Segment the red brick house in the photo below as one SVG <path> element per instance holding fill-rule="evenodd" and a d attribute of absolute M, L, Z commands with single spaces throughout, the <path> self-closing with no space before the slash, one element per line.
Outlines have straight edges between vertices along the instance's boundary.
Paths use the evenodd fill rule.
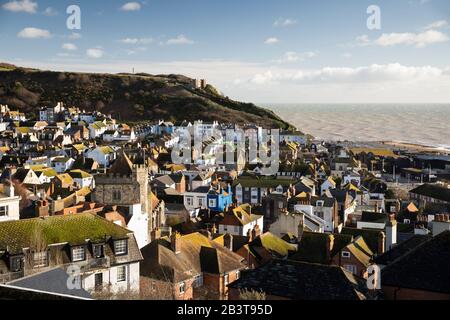
<path fill-rule="evenodd" d="M 239 278 L 241 270 L 245 269 L 244 259 L 210 238 L 199 233 L 194 233 L 182 236 L 174 233 L 169 237 L 161 238 L 152 242 L 140 250 L 145 260 L 141 262 L 141 272 L 142 282 L 150 283 L 149 287 L 160 288 L 161 296 L 156 297 L 162 299 L 174 299 L 179 300 L 200 299 L 205 297 L 217 299 L 226 299 L 228 294 L 227 285 Z"/>

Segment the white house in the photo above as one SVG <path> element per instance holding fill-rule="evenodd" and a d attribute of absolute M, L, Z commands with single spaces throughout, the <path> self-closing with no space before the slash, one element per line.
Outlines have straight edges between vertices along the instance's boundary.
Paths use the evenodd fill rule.
<path fill-rule="evenodd" d="M 14 220 L 19 220 L 20 218 L 19 202 L 22 198 L 20 196 L 16 196 L 14 192 L 14 187 L 2 185 L 2 190 L 0 190 L 0 222 Z"/>
<path fill-rule="evenodd" d="M 68 157 L 56 157 L 58 158 L 54 158 L 51 163 L 52 168 L 58 173 L 63 173 L 70 169 L 74 163 L 76 161 L 72 158 Z"/>
<path fill-rule="evenodd" d="M 90 174 L 84 171 L 80 170 L 73 170 L 69 172 L 69 174 L 73 180 L 75 185 L 79 188 L 89 187 L 90 188 L 94 188 L 94 177 Z"/>
<path fill-rule="evenodd" d="M 226 213 L 222 221 L 219 222 L 219 226 L 218 231 L 219 234 L 224 234 L 228 233 L 235 236 L 249 236 L 253 231 L 257 231 L 262 232 L 264 229 L 264 215 L 251 214 L 251 205 L 245 204 L 231 210 L 230 212 Z"/>
<path fill-rule="evenodd" d="M 321 184 L 320 188 L 321 192 L 321 195 L 325 195 L 324 194 L 327 190 L 334 189 L 336 188 L 336 184 L 332 177 L 331 176 Z"/>
<path fill-rule="evenodd" d="M 86 152 L 85 156 L 88 158 L 95 160 L 100 166 L 105 167 L 109 167 L 112 162 L 116 159 L 116 152 L 112 147 L 108 146 L 97 146 L 96 148 L 87 152 Z"/>
<path fill-rule="evenodd" d="M 93 139 L 94 139 L 103 135 L 107 129 L 107 125 L 104 122 L 100 121 L 96 121 L 93 123 L 89 124 L 88 128 L 89 130 L 90 138 Z"/>
<path fill-rule="evenodd" d="M 208 207 L 207 200 L 207 196 L 210 189 L 210 187 L 208 186 L 202 186 L 197 188 L 192 191 L 186 192 L 184 194 L 184 204 L 187 210 L 189 211 L 193 211 L 196 209 L 204 209 Z"/>

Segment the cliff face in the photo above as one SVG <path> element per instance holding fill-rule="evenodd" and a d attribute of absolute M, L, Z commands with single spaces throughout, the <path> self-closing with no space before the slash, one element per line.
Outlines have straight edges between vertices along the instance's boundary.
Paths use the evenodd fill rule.
<path fill-rule="evenodd" d="M 202 89 L 194 89 L 192 85 L 193 79 L 180 75 L 119 74 L 98 74 L 45 71 L 21 68 L 6 64 L 0 64 L 0 103 L 22 111 L 37 114 L 37 109 L 43 106 L 51 106 L 62 100 L 67 106 L 77 106 L 88 111 L 96 110 L 106 113 L 110 113 L 117 118 L 124 121 L 137 121 L 163 119 L 176 122 L 185 120 L 192 121 L 199 119 L 210 121 L 216 120 L 227 123 L 256 123 L 267 127 L 288 128 L 289 124 L 285 122 L 271 111 L 258 107 L 253 104 L 234 101 L 219 94 L 215 88 L 209 85 Z"/>

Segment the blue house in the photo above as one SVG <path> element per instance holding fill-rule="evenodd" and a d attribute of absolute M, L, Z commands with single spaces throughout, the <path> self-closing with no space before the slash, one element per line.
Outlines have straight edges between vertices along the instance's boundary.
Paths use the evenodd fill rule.
<path fill-rule="evenodd" d="M 229 207 L 232 203 L 232 196 L 231 185 L 228 185 L 226 189 L 223 188 L 219 186 L 218 189 L 211 189 L 207 195 L 207 204 L 209 209 L 213 211 L 220 212 L 221 212 L 225 211 L 227 207 Z"/>

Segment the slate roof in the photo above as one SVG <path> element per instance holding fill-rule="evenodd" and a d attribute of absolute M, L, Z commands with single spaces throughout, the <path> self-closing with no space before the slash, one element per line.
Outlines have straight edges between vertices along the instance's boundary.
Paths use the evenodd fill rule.
<path fill-rule="evenodd" d="M 178 241 L 180 241 L 180 251 L 177 255 L 170 247 L 170 240 L 163 238 L 154 241 L 140 250 L 144 258 L 141 264 L 141 275 L 175 283 L 191 278 L 204 272 L 206 273 L 221 274 L 245 268 L 242 257 L 230 251 L 216 242 L 199 233 L 194 233 L 187 235 L 179 236 Z"/>
<path fill-rule="evenodd" d="M 431 239 L 431 236 L 425 235 L 414 235 L 409 239 L 395 246 L 390 250 L 375 258 L 374 261 L 377 264 L 384 265 L 388 265 L 392 263 L 399 258 L 403 256 L 413 250 L 418 246 Z"/>
<path fill-rule="evenodd" d="M 330 235 L 323 233 L 308 232 L 304 232 L 301 239 L 296 253 L 292 256 L 292 260 L 313 263 L 327 264 L 330 262 L 328 257 L 332 258 L 335 254 L 341 250 L 352 241 L 353 237 L 348 235 L 334 234 L 332 235 L 334 238 L 333 247 L 331 251 L 330 256 L 327 255 L 327 240 Z"/>
<path fill-rule="evenodd" d="M 56 268 L 51 270 L 44 272 L 36 274 L 14 281 L 8 283 L 8 285 L 21 288 L 41 291 L 55 294 L 60 295 L 65 295 L 89 299 L 93 298 L 86 290 L 82 289 L 68 289 L 67 285 L 67 281 L 69 276 L 62 268 Z"/>
<path fill-rule="evenodd" d="M 383 269 L 382 276 L 382 285 L 406 288 L 450 294 L 450 274 L 447 269 L 450 264 L 450 231 L 446 231 L 419 245 Z"/>
<path fill-rule="evenodd" d="M 428 184 L 424 184 L 410 191 L 410 193 L 416 194 L 429 197 L 443 201 L 448 202 L 450 202 L 450 189 L 437 185 Z"/>
<path fill-rule="evenodd" d="M 364 293 L 365 291 L 364 282 L 347 271 L 340 267 L 315 264 L 285 260 L 273 260 L 268 263 L 254 270 L 244 271 L 241 274 L 241 278 L 227 286 L 231 288 L 253 290 L 266 293 L 268 295 L 280 297 L 295 300 L 361 300 L 365 299 Z"/>
<path fill-rule="evenodd" d="M 374 253 L 379 253 L 379 245 L 378 245 L 380 234 L 383 231 L 379 230 L 361 229 L 360 229 L 344 227 L 341 232 L 341 234 L 344 234 L 351 235 L 354 237 L 362 236 L 364 239 L 370 250 Z"/>
<path fill-rule="evenodd" d="M 133 165 L 131 161 L 126 154 L 122 151 L 121 153 L 109 170 L 108 173 L 115 174 L 125 175 L 127 176 L 132 175 L 133 171 Z"/>

